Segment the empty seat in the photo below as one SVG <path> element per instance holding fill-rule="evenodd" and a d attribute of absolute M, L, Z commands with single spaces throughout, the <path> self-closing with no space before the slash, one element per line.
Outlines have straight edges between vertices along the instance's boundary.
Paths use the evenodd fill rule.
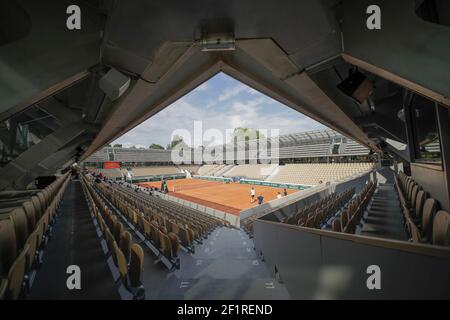
<path fill-rule="evenodd" d="M 26 267 L 26 256 L 28 252 L 29 248 L 27 245 L 24 248 L 24 249 L 14 261 L 9 270 L 7 278 L 7 284 L 3 293 L 0 299 L 5 299 L 16 300 L 19 298 L 22 291 Z"/>
<path fill-rule="evenodd" d="M 130 260 L 130 251 L 132 240 L 131 234 L 127 231 L 125 231 L 121 234 L 120 247 L 120 248 L 124 254 L 125 257 L 128 263 Z"/>
<path fill-rule="evenodd" d="M 19 207 L 15 209 L 10 213 L 10 219 L 12 220 L 14 227 L 16 236 L 17 244 L 17 250 L 22 250 L 23 246 L 24 246 L 29 234 L 28 227 L 27 218 L 25 212 L 22 207 Z"/>
<path fill-rule="evenodd" d="M 130 268 L 130 285 L 133 287 L 139 287 L 141 284 L 142 280 L 142 274 L 144 262 L 144 254 L 143 250 L 140 245 L 136 244 L 131 245 Z"/>
<path fill-rule="evenodd" d="M 341 214 L 341 226 L 342 230 L 343 228 L 344 230 L 347 225 L 349 220 L 348 212 L 347 211 L 343 211 Z"/>
<path fill-rule="evenodd" d="M 332 223 L 332 231 L 339 232 L 343 231 L 342 230 L 341 224 L 341 220 L 338 218 L 336 219 L 334 219 Z"/>
<path fill-rule="evenodd" d="M 423 212 L 422 217 L 422 225 L 423 235 L 426 239 L 431 240 L 432 230 L 434 217 L 437 210 L 437 202 L 436 200 L 432 198 L 428 198 L 424 203 L 424 204 L 422 212 Z"/>
<path fill-rule="evenodd" d="M 414 218 L 420 221 L 422 217 L 423 209 L 424 204 L 426 199 L 426 192 L 423 190 L 419 190 L 421 191 L 418 191 L 416 198 L 414 210 Z"/>
<path fill-rule="evenodd" d="M 436 245 L 446 246 L 450 246 L 450 214 L 443 210 L 441 210 L 436 213 L 433 223 L 432 238 L 432 243 Z"/>
<path fill-rule="evenodd" d="M 0 220 L 0 277 L 5 278 L 9 271 L 9 270 L 17 256 L 18 251 L 17 248 L 17 242 L 13 222 L 8 219 Z"/>

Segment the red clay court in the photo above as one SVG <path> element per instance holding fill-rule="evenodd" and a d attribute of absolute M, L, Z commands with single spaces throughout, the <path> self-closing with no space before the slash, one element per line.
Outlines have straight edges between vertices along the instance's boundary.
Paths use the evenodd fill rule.
<path fill-rule="evenodd" d="M 169 191 L 169 195 L 175 196 L 196 203 L 232 214 L 239 215 L 240 211 L 246 209 L 257 206 L 257 201 L 250 203 L 250 190 L 253 185 L 234 183 L 230 183 L 226 184 L 218 181 L 210 181 L 198 179 L 178 179 L 167 181 Z M 262 193 L 265 203 L 276 198 L 278 192 L 283 192 L 283 188 L 278 188 L 263 186 L 255 186 L 256 196 Z M 145 186 L 161 187 L 161 180 L 154 182 L 149 182 L 139 183 L 140 186 Z M 287 189 L 288 195 L 299 190 Z"/>

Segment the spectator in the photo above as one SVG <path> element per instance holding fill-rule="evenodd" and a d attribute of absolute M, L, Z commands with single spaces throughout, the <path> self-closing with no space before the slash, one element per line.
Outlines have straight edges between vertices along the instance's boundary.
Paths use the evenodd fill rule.
<path fill-rule="evenodd" d="M 261 205 L 263 202 L 264 198 L 262 194 L 259 194 L 258 198 L 257 196 L 258 201 L 258 205 Z"/>

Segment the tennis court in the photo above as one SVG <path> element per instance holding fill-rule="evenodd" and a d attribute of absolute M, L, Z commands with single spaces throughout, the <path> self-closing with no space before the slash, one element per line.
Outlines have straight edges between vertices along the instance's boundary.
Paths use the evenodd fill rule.
<path fill-rule="evenodd" d="M 197 179 L 177 179 L 175 180 L 168 180 L 167 183 L 170 195 L 175 196 L 190 201 L 233 214 L 238 215 L 241 210 L 257 206 L 257 202 L 250 203 L 250 190 L 252 186 L 247 184 L 231 183 L 226 184 L 222 182 Z M 283 192 L 284 189 L 264 186 L 254 186 L 256 191 L 256 196 L 262 194 L 265 202 L 275 199 L 278 192 Z M 139 183 L 140 186 L 145 186 L 161 187 L 161 181 L 149 182 Z M 288 195 L 298 190 L 287 189 Z"/>

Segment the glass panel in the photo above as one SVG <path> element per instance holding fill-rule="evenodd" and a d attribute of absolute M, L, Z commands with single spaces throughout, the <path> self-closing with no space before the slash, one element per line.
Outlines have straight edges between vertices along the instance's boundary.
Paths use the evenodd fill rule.
<path fill-rule="evenodd" d="M 436 107 L 435 103 L 425 98 L 416 95 L 413 101 L 412 108 L 412 115 L 414 122 L 414 133 L 416 145 L 416 159 L 422 162 L 441 163 L 441 151 L 438 127 L 436 113 Z"/>
<path fill-rule="evenodd" d="M 0 123 L 0 167 L 4 166 L 34 145 L 38 143 L 47 136 L 56 130 L 62 125 L 52 116 L 42 109 L 37 104 L 27 109 Z"/>

